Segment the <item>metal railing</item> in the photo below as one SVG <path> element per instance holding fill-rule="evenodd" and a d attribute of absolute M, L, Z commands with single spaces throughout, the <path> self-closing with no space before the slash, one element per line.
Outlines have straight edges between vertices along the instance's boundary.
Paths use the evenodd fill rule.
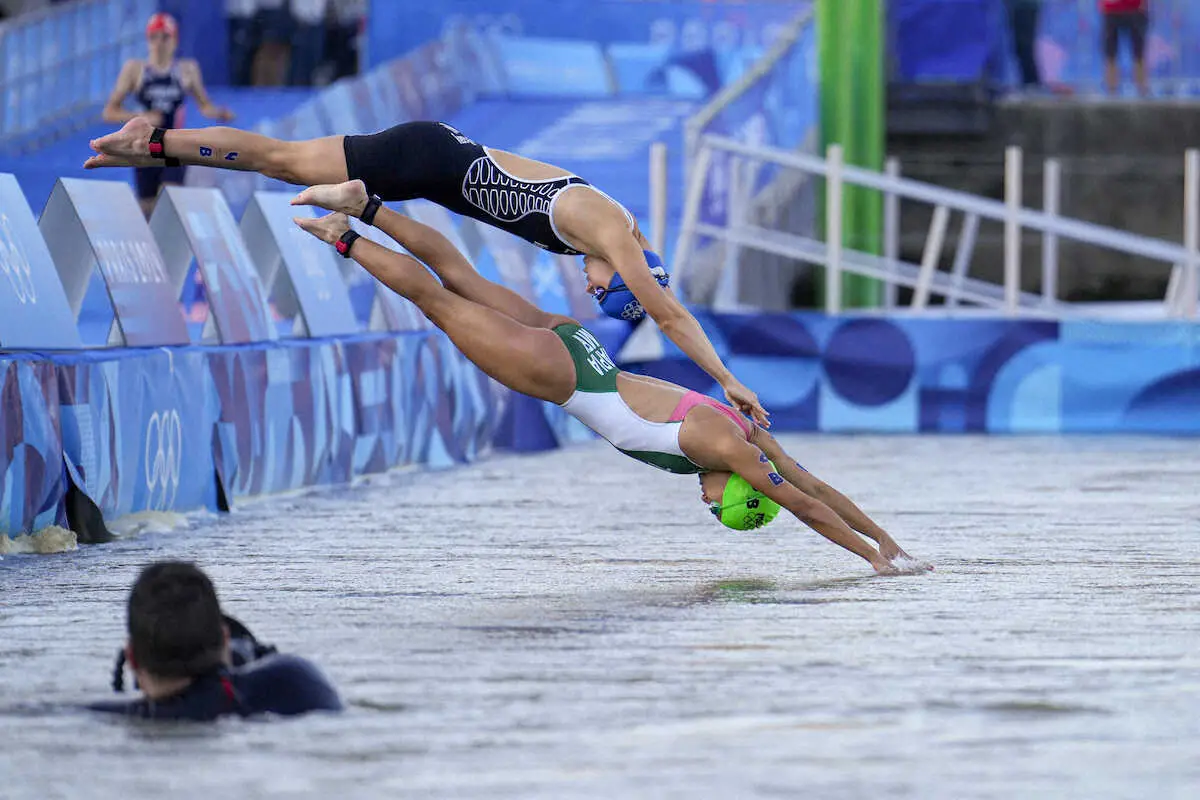
<path fill-rule="evenodd" d="M 125 60 L 140 55 L 144 48 L 143 29 L 146 19 L 157 9 L 157 0 L 80 0 L 37 11 L 0 23 L 0 148 L 17 151 L 46 142 L 94 120 L 97 108 L 104 103 Z"/>
<path fill-rule="evenodd" d="M 738 169 L 722 155 L 701 162 L 693 158 L 700 141 L 707 135 L 725 135 L 750 144 L 813 152 L 816 147 L 819 116 L 815 49 L 817 45 L 814 12 L 808 2 L 783 29 L 768 50 L 738 77 L 684 123 L 684 187 L 701 186 L 700 215 L 709 224 L 724 224 L 728 215 L 736 213 L 763 224 L 781 224 L 810 232 L 816 227 L 815 194 L 810 181 L 796 181 L 794 174 L 765 162 L 748 169 Z M 753 303 L 786 302 L 786 288 L 795 281 L 798 265 L 767 251 L 743 252 L 736 242 L 716 240 L 693 248 L 694 261 L 700 265 L 692 276 L 727 275 L 723 293 L 749 292 Z M 665 148 L 655 146 L 651 152 L 650 183 L 651 239 L 660 249 L 667 237 Z M 756 277 L 753 283 L 739 287 L 737 275 L 743 260 Z"/>
<path fill-rule="evenodd" d="M 1025 209 L 1021 200 L 1022 154 L 1019 148 L 1009 148 L 1006 155 L 1006 194 L 1002 202 L 899 177 L 897 164 L 890 161 L 888 175 L 845 165 L 840 145 L 830 146 L 826 158 L 772 148 L 751 146 L 723 137 L 709 135 L 700 139 L 694 174 L 701 177 L 687 188 L 681 230 L 674 257 L 676 282 L 686 285 L 697 240 L 706 237 L 824 268 L 826 272 L 826 312 L 841 313 L 841 274 L 858 274 L 912 289 L 911 311 L 926 312 L 931 295 L 942 295 L 950 311 L 965 303 L 1003 314 L 1053 318 L 1107 316 L 1102 306 L 1060 302 L 1057 290 L 1059 241 L 1070 240 L 1159 262 L 1171 267 L 1168 288 L 1157 316 L 1195 319 L 1200 288 L 1200 150 L 1187 151 L 1185 168 L 1184 245 L 1180 245 L 1058 215 L 1060 170 L 1055 162 L 1046 169 L 1046 210 Z M 736 162 L 773 164 L 809 179 L 824 179 L 826 188 L 826 226 L 824 242 L 806 233 L 767 228 L 747 222 L 745 213 L 731 213 L 722 225 L 701 220 L 700 208 L 708 162 L 719 152 Z M 843 246 L 842 197 L 846 183 L 882 192 L 885 204 L 885 253 L 880 257 Z M 923 202 L 935 208 L 920 265 L 904 262 L 898 255 L 899 206 L 900 200 Z M 1004 225 L 1004 279 L 1000 284 L 968 275 L 980 221 L 995 221 Z M 1043 241 L 1041 293 L 1022 292 L 1022 236 L 1025 229 L 1041 233 Z M 938 269 L 952 212 L 963 214 L 963 227 L 950 271 Z"/>

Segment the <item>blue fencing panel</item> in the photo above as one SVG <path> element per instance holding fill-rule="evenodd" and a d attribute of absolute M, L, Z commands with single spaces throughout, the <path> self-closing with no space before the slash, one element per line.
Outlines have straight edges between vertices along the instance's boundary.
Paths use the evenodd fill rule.
<path fill-rule="evenodd" d="M 350 479 L 354 447 L 354 410 L 350 376 L 343 354 L 335 341 L 309 342 L 299 340 L 265 348 L 246 347 L 220 348 L 209 353 L 208 364 L 219 403 L 214 460 L 219 478 L 229 498 L 272 493 Z"/>
<path fill-rule="evenodd" d="M 898 80 L 915 82 L 928 81 L 972 82 L 984 79 L 989 61 L 1001 33 L 996 24 L 1002 20 L 995 13 L 1004 0 L 896 0 L 888 9 L 893 32 L 893 59 Z"/>
<path fill-rule="evenodd" d="M 55 187 L 38 224 L 56 265 L 73 312 L 78 315 L 97 266 L 111 302 L 120 336 L 116 340 L 130 346 L 151 346 L 189 344 L 189 335 L 160 252 L 130 186 L 126 183 L 72 179 L 61 179 Z"/>
<path fill-rule="evenodd" d="M 713 93 L 722 84 L 714 58 L 698 58 L 688 54 L 682 54 L 665 44 L 649 43 L 613 43 L 605 49 L 620 95 L 650 94 L 655 95 L 665 94 L 686 99 L 701 100 Z"/>
<path fill-rule="evenodd" d="M 164 187 L 151 218 L 150 226 L 159 244 L 178 296 L 194 259 L 203 280 L 203 289 L 207 304 L 209 325 L 219 341 L 226 344 L 273 340 L 278 335 L 261 281 L 232 215 L 220 192 L 214 189 Z"/>
<path fill-rule="evenodd" d="M 770 40 L 775 30 L 804 6 L 796 0 L 750 0 L 734 3 L 717 3 L 704 0 L 675 0 L 671 2 L 647 2 L 643 0 L 440 0 L 436 3 L 407 4 L 403 14 L 375 13 L 369 17 L 366 35 L 369 64 L 376 65 L 400 56 L 465 24 L 489 34 L 590 40 L 606 44 L 617 41 L 661 43 L 677 51 L 757 47 Z"/>
<path fill-rule="evenodd" d="M 156 6 L 156 0 L 93 0 L 85 3 L 69 3 L 7 20 L 0 32 L 0 148 L 15 152 L 38 147 L 47 134 L 74 130 L 94 120 L 99 106 L 106 100 L 125 59 L 145 55 L 143 25 Z"/>
<path fill-rule="evenodd" d="M 0 357 L 0 534 L 34 531 L 51 525 L 64 523 L 63 499 L 66 492 L 66 481 L 63 466 L 63 448 L 59 423 L 58 385 L 54 367 L 51 363 L 29 357 Z"/>
<path fill-rule="evenodd" d="M 204 352 L 198 349 L 160 350 L 145 351 L 113 351 L 57 357 L 63 450 L 77 485 L 94 501 L 108 519 L 134 512 L 216 508 L 212 438 L 216 409 Z"/>
<path fill-rule="evenodd" d="M 607 63 L 600 45 L 592 42 L 521 37 L 497 37 L 496 42 L 507 80 L 507 89 L 511 94 L 540 96 L 606 97 L 615 92 L 609 78 Z"/>
<path fill-rule="evenodd" d="M 242 220 L 241 230 L 264 283 L 283 316 L 295 318 L 302 328 L 303 335 L 321 337 L 358 332 L 360 328 L 341 272 L 340 259 L 332 247 L 299 228 L 292 218 L 315 215 L 311 208 L 291 206 L 292 193 L 256 192 Z M 295 298 L 295 308 L 285 301 Z M 278 302 L 282 290 L 284 302 Z"/>
<path fill-rule="evenodd" d="M 31 211 L 14 177 L 4 173 L 0 178 L 0 346 L 10 349 L 23 348 L 61 349 L 78 348 L 82 345 L 73 315 L 49 251 Z"/>

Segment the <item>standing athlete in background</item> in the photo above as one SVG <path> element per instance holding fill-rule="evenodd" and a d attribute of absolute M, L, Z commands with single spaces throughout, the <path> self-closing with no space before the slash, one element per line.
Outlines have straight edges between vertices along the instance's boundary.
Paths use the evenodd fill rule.
<path fill-rule="evenodd" d="M 178 43 L 178 27 L 173 17 L 165 13 L 156 13 L 150 17 L 146 27 L 148 59 L 130 59 L 123 66 L 113 90 L 102 112 L 103 119 L 110 122 L 124 122 L 140 117 L 156 128 L 174 129 L 183 123 L 183 106 L 188 93 L 195 97 L 205 118 L 229 122 L 234 116 L 229 110 L 212 104 L 205 90 L 199 66 L 194 59 L 174 59 Z M 140 205 L 148 218 L 152 210 L 158 193 L 163 184 L 181 185 L 184 178 L 184 166 L 135 167 L 136 186 Z M 132 94 L 138 110 L 128 111 L 121 104 Z"/>
<path fill-rule="evenodd" d="M 648 314 L 668 338 L 720 385 L 729 403 L 765 427 L 770 423 L 755 393 L 740 382 L 724 364 L 698 321 L 668 288 L 668 275 L 661 258 L 653 252 L 629 211 L 588 181 L 557 166 L 479 144 L 445 122 L 411 121 L 368 136 L 332 136 L 304 141 L 282 141 L 251 132 L 222 127 L 167 131 L 135 118 L 118 131 L 89 143 L 97 154 L 86 161 L 86 168 L 182 163 L 256 172 L 288 183 L 304 185 L 336 185 L 360 179 L 371 196 L 363 219 L 369 220 L 382 202 L 421 198 L 513 234 L 553 253 L 582 256 L 589 290 L 607 316 L 634 321 Z"/>

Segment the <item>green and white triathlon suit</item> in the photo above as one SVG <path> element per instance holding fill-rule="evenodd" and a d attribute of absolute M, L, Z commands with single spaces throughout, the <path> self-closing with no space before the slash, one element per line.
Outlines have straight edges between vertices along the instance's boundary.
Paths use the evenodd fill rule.
<path fill-rule="evenodd" d="M 576 389 L 562 408 L 622 452 L 649 465 L 677 474 L 694 474 L 707 471 L 684 456 L 679 444 L 679 431 L 687 411 L 699 404 L 710 405 L 728 415 L 748 434 L 749 424 L 732 410 L 712 399 L 695 392 L 687 392 L 668 422 L 651 422 L 638 415 L 627 405 L 618 392 L 617 377 L 620 372 L 603 346 L 589 331 L 577 324 L 562 324 L 553 329 L 566 346 L 575 364 Z"/>

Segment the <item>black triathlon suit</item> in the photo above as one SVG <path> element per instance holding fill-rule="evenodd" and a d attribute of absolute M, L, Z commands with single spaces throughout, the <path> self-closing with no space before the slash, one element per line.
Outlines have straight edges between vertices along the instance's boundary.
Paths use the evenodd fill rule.
<path fill-rule="evenodd" d="M 419 121 L 401 124 L 371 135 L 344 136 L 344 150 L 349 178 L 363 180 L 369 192 L 387 201 L 426 199 L 458 214 L 470 217 L 513 234 L 553 253 L 576 255 L 582 254 L 562 240 L 553 227 L 550 213 L 554 200 L 566 187 L 591 184 L 574 174 L 548 180 L 530 181 L 518 179 L 501 169 L 488 155 L 486 149 L 444 122 Z"/>
<path fill-rule="evenodd" d="M 186 94 L 177 61 L 165 71 L 160 71 L 148 63 L 144 63 L 140 83 L 134 95 L 142 111 L 160 111 L 163 115 L 163 129 L 177 128 L 181 109 L 186 99 Z M 163 183 L 183 184 L 186 169 L 182 166 L 165 167 L 139 167 L 135 170 L 138 197 L 144 199 L 154 199 Z"/>

